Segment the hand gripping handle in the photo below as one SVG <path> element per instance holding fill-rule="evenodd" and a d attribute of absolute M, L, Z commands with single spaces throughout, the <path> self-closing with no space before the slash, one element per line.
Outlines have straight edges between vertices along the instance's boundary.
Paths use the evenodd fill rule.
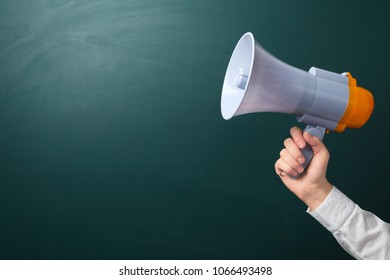
<path fill-rule="evenodd" d="M 304 130 L 312 135 L 317 137 L 321 140 L 323 139 L 326 129 L 326 128 L 318 126 L 307 125 L 305 129 Z M 305 159 L 305 162 L 302 164 L 303 168 L 307 169 L 306 168 L 309 164 L 313 157 L 313 151 L 310 145 L 306 143 L 306 145 L 301 151 Z M 302 174 L 298 174 L 297 176 L 290 176 L 291 178 L 296 179 Z"/>

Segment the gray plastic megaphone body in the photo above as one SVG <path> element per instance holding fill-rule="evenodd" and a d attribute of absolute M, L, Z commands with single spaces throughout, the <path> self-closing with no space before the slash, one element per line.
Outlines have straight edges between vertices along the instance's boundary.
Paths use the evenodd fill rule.
<path fill-rule="evenodd" d="M 369 118 L 373 110 L 374 100 L 370 92 L 363 88 L 357 86 L 356 81 L 349 73 L 340 74 L 313 67 L 307 72 L 287 64 L 268 53 L 262 46 L 255 41 L 252 33 L 248 32 L 241 37 L 234 50 L 227 69 L 223 85 L 221 100 L 221 110 L 223 118 L 227 120 L 235 116 L 258 112 L 277 112 L 297 115 L 297 121 L 308 124 L 305 130 L 322 139 L 326 130 L 341 132 L 347 127 L 352 128 L 361 127 Z M 307 148 L 303 152 L 306 158 L 305 165 L 309 163 L 313 155 L 311 148 Z"/>

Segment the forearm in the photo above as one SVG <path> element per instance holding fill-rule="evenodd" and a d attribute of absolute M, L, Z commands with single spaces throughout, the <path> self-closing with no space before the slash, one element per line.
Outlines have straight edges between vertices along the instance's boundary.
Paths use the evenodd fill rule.
<path fill-rule="evenodd" d="M 358 259 L 390 259 L 390 225 L 384 222 L 372 213 L 363 210 L 334 186 L 327 197 L 319 207 L 313 211 L 307 211 L 311 215 L 333 234 L 339 243 L 349 254 Z"/>

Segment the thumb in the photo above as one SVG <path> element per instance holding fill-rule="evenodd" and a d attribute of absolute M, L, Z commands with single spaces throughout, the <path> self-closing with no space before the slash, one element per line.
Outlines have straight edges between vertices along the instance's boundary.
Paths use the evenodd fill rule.
<path fill-rule="evenodd" d="M 312 147 L 314 155 L 318 155 L 322 154 L 327 155 L 328 153 L 328 151 L 321 139 L 316 136 L 314 136 L 307 132 L 304 132 L 303 137 L 306 142 Z"/>
<path fill-rule="evenodd" d="M 311 147 L 313 151 L 313 155 L 314 155 L 312 160 L 308 167 L 309 169 L 307 174 L 310 173 L 312 177 L 313 176 L 317 178 L 321 178 L 325 177 L 326 173 L 327 166 L 329 159 L 330 155 L 326 147 L 322 141 L 321 140 L 321 139 L 306 132 L 303 135 L 304 139 Z"/>

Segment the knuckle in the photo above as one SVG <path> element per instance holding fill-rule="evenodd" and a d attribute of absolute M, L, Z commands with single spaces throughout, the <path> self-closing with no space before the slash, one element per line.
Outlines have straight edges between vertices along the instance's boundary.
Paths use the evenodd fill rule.
<path fill-rule="evenodd" d="M 294 174 L 295 171 L 294 168 L 293 168 L 290 166 L 288 166 L 285 171 L 286 172 L 289 174 Z"/>
<path fill-rule="evenodd" d="M 290 134 L 292 134 L 300 132 L 300 128 L 299 128 L 296 126 L 292 127 L 290 130 Z"/>
<path fill-rule="evenodd" d="M 289 144 L 292 139 L 290 138 L 288 138 L 284 140 L 284 146 L 290 145 Z"/>

